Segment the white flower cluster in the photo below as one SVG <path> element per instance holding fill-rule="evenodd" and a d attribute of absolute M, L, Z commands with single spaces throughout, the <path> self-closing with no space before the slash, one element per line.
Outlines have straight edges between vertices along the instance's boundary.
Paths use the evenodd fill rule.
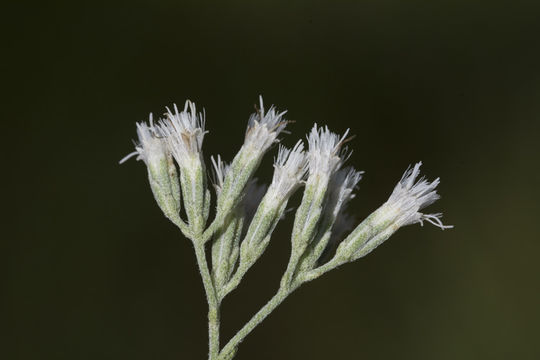
<path fill-rule="evenodd" d="M 274 167 L 275 168 L 272 182 L 268 190 L 268 192 L 273 194 L 274 198 L 288 198 L 301 184 L 304 179 L 307 169 L 307 163 L 306 156 L 303 150 L 303 143 L 300 139 L 291 151 L 283 146 L 279 146 L 278 154 L 275 160 Z"/>
<path fill-rule="evenodd" d="M 259 107 L 256 113 L 252 114 L 249 119 L 245 137 L 245 145 L 254 147 L 264 152 L 274 143 L 277 141 L 277 136 L 285 129 L 287 122 L 283 117 L 286 113 L 286 111 L 280 112 L 277 111 L 274 106 L 271 106 L 269 110 L 265 112 L 262 96 L 259 96 Z"/>
<path fill-rule="evenodd" d="M 176 160 L 180 166 L 188 166 L 187 162 L 192 158 L 199 157 L 202 151 L 202 147 L 204 136 L 207 133 L 204 128 L 205 124 L 204 114 L 197 115 L 195 104 L 188 100 L 185 104 L 184 110 L 180 112 L 174 103 L 174 113 L 167 107 L 167 118 L 160 121 L 159 128 L 161 133 L 168 141 L 172 152 Z"/>
<path fill-rule="evenodd" d="M 347 140 L 349 129 L 341 136 L 330 131 L 327 126 L 318 128 L 316 123 L 308 136 L 309 148 L 309 168 L 312 175 L 317 174 L 321 176 L 330 175 L 334 173 L 348 158 L 350 155 L 347 148 L 342 146 Z"/>
<path fill-rule="evenodd" d="M 443 229 L 451 228 L 441 222 L 441 213 L 425 214 L 420 211 L 440 198 L 436 191 L 439 182 L 438 178 L 431 182 L 419 176 L 421 163 L 407 169 L 387 201 L 359 224 L 345 237 L 340 235 L 352 228 L 352 217 L 346 211 L 347 204 L 355 196 L 354 192 L 364 173 L 351 167 L 342 167 L 351 154 L 345 145 L 350 139 L 348 129 L 341 135 L 331 132 L 328 127 L 315 124 L 307 137 L 308 149 L 304 150 L 304 142 L 300 139 L 290 150 L 280 144 L 275 159 L 272 181 L 268 187 L 259 185 L 254 176 L 264 155 L 279 139 L 288 123 L 284 116 L 286 112 L 279 112 L 272 106 L 265 112 L 262 96 L 256 111 L 249 119 L 244 142 L 230 163 L 226 163 L 220 155 L 211 158 L 215 194 L 213 220 L 207 225 L 212 201 L 203 151 L 203 141 L 205 133 L 205 113 L 197 113 L 195 103 L 187 101 L 182 112 L 174 105 L 172 110 L 168 108 L 164 118 L 154 123 L 151 114 L 149 123 L 137 123 L 138 140 L 134 152 L 122 159 L 121 163 L 133 156 L 146 163 L 151 188 L 158 204 L 166 216 L 193 242 L 210 309 L 209 318 L 210 360 L 231 359 L 243 338 L 292 292 L 301 285 L 343 264 L 365 256 L 403 226 L 426 221 Z M 291 196 L 304 185 L 302 200 L 296 209 L 291 237 L 291 255 L 279 289 L 274 298 L 221 349 L 219 345 L 219 307 L 224 297 L 238 286 L 246 273 L 265 251 L 279 222 L 284 217 Z M 206 245 L 211 242 L 211 265 L 207 262 Z"/>
<path fill-rule="evenodd" d="M 422 225 L 424 220 L 429 222 L 443 229 L 452 228 L 452 226 L 447 226 L 443 225 L 440 219 L 442 213 L 430 214 L 423 214 L 418 211 L 430 205 L 440 198 L 436 191 L 436 188 L 440 182 L 438 178 L 429 183 L 423 176 L 417 181 L 420 171 L 421 161 L 411 169 L 407 169 L 399 183 L 396 186 L 387 203 L 389 213 L 393 214 L 395 217 L 394 221 L 401 226 L 418 223 Z"/>
<path fill-rule="evenodd" d="M 122 158 L 119 162 L 121 164 L 128 160 L 135 155 L 137 160 L 143 160 L 148 165 L 149 163 L 158 161 L 157 157 L 165 156 L 169 150 L 160 134 L 159 128 L 154 127 L 153 116 L 151 113 L 149 119 L 149 125 L 143 122 L 139 123 L 136 123 L 137 133 L 139 141 L 135 146 L 135 151 Z"/>

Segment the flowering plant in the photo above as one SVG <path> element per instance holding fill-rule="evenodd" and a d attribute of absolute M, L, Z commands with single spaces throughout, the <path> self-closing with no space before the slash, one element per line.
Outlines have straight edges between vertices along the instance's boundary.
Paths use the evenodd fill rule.
<path fill-rule="evenodd" d="M 254 175 L 262 159 L 288 125 L 284 112 L 278 112 L 273 106 L 266 112 L 260 97 L 260 106 L 249 120 L 243 145 L 230 163 L 223 162 L 220 156 L 211 158 L 215 195 L 213 220 L 208 223 L 212 200 L 202 148 L 205 132 L 205 115 L 197 112 L 194 102 L 187 101 L 183 110 L 168 108 L 164 118 L 154 123 L 151 114 L 149 123 L 137 123 L 138 142 L 134 152 L 122 159 L 121 163 L 134 155 L 146 164 L 151 190 L 161 210 L 193 244 L 209 307 L 209 360 L 226 360 L 234 357 L 241 341 L 289 295 L 300 286 L 339 266 L 367 255 L 403 226 L 426 221 L 443 229 L 452 227 L 441 224 L 441 214 L 424 214 L 419 211 L 437 200 L 440 196 L 435 192 L 440 179 L 430 182 L 423 178 L 418 178 L 421 162 L 407 169 L 386 202 L 359 224 L 346 236 L 341 235 L 350 227 L 350 219 L 345 210 L 363 173 L 342 165 L 351 154 L 345 145 L 349 129 L 342 135 L 333 134 L 328 128 L 314 125 L 307 137 L 308 148 L 304 151 L 304 143 L 300 139 L 291 150 L 280 145 L 274 163 L 274 175 L 268 188 L 257 184 Z M 237 287 L 246 273 L 265 251 L 276 226 L 285 214 L 290 196 L 304 186 L 303 197 L 296 211 L 291 237 L 291 256 L 277 292 L 224 346 L 220 347 L 220 305 L 223 299 Z M 206 249 L 208 243 L 211 248 L 211 265 L 207 262 Z"/>

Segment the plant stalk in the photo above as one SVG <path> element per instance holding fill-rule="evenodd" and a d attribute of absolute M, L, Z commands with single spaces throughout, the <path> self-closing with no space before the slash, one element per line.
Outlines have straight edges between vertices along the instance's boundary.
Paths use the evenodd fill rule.
<path fill-rule="evenodd" d="M 217 360 L 219 353 L 219 346 L 220 348 L 219 339 L 220 317 L 219 304 L 207 262 L 203 243 L 194 242 L 195 246 L 195 251 L 198 264 L 204 286 L 209 307 L 208 316 L 209 330 L 209 360 Z"/>

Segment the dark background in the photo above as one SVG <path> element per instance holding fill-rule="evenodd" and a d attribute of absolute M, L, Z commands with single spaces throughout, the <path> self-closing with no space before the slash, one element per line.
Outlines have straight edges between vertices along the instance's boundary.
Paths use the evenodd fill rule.
<path fill-rule="evenodd" d="M 441 200 L 427 210 L 445 213 L 444 221 L 456 229 L 442 232 L 433 226 L 405 227 L 374 253 L 299 289 L 242 343 L 237 359 L 540 359 L 539 203 L 540 7 L 537 1 L 229 1 L 220 3 L 171 1 L 18 2 L 3 9 L 2 82 L 4 203 L 1 278 L 0 358 L 7 359 L 202 359 L 206 358 L 206 305 L 191 246 L 161 214 L 149 192 L 144 165 L 133 160 L 119 167 L 118 160 L 131 151 L 136 121 L 146 120 L 149 112 L 160 114 L 166 105 L 191 99 L 207 111 L 206 156 L 219 153 L 230 160 L 242 142 L 246 122 L 260 93 L 295 120 L 282 142 L 290 146 L 316 123 L 356 134 L 350 164 L 367 172 L 350 209 L 360 220 L 385 201 L 407 165 L 422 159 L 427 177 L 441 176 Z M 223 338 L 225 342 L 275 292 L 288 258 L 290 219 L 281 224 L 265 255 L 223 305 Z M 273 153 L 268 155 L 258 176 L 268 181 Z"/>

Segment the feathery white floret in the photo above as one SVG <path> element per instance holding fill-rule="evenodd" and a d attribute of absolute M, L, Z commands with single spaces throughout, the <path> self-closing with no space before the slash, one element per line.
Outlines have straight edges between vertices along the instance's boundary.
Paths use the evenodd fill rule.
<path fill-rule="evenodd" d="M 136 155 L 136 160 L 143 160 L 146 165 L 156 160 L 160 160 L 168 154 L 168 149 L 159 128 L 156 127 L 153 122 L 153 115 L 149 114 L 149 124 L 144 122 L 136 123 L 138 140 L 135 145 L 135 151 L 122 158 L 119 162 L 121 164 Z"/>
<path fill-rule="evenodd" d="M 386 204 L 391 212 L 396 216 L 396 222 L 398 226 L 403 226 L 416 223 L 423 225 L 423 221 L 425 220 L 442 229 L 451 228 L 454 226 L 447 226 L 442 223 L 440 219 L 442 214 L 438 213 L 434 214 L 424 214 L 419 211 L 428 206 L 440 198 L 436 191 L 436 188 L 440 182 L 438 178 L 431 182 L 428 181 L 423 177 L 417 180 L 420 171 L 421 161 L 412 168 L 408 168 L 395 188 Z"/>
<path fill-rule="evenodd" d="M 348 202 L 355 197 L 354 191 L 357 187 L 358 182 L 360 181 L 364 172 L 355 170 L 354 168 L 349 166 L 336 172 L 329 184 L 329 190 L 328 198 L 325 209 L 326 215 L 330 222 L 334 221 L 331 227 L 331 236 L 329 242 L 334 244 L 341 240 L 343 235 L 354 227 L 355 217 L 350 214 L 345 210 Z"/>
<path fill-rule="evenodd" d="M 310 175 L 317 174 L 325 174 L 329 176 L 337 170 L 350 155 L 350 153 L 346 147 L 342 146 L 347 140 L 349 129 L 341 136 L 330 131 L 327 126 L 319 128 L 316 123 L 308 136 L 309 149 L 308 153 L 309 169 Z"/>
<path fill-rule="evenodd" d="M 166 119 L 160 121 L 159 126 L 161 133 L 166 136 L 172 153 L 181 167 L 190 158 L 196 156 L 200 156 L 201 152 L 204 135 L 207 133 L 204 128 L 205 126 L 205 120 L 204 113 L 197 114 L 195 103 L 187 100 L 183 111 L 179 112 L 175 103 L 173 112 L 167 107 Z"/>
<path fill-rule="evenodd" d="M 287 122 L 283 117 L 287 111 L 280 112 L 278 113 L 275 107 L 271 106 L 269 110 L 265 114 L 265 111 L 262 96 L 259 96 L 259 108 L 257 112 L 251 115 L 248 124 L 245 137 L 245 144 L 249 145 L 253 145 L 262 150 L 263 152 L 274 143 L 278 141 L 277 136 L 285 129 Z"/>
<path fill-rule="evenodd" d="M 212 155 L 211 160 L 213 166 L 212 177 L 213 183 L 217 193 L 220 194 L 223 187 L 225 177 L 230 169 L 230 164 L 223 162 L 220 155 L 218 155 L 215 159 Z"/>
<path fill-rule="evenodd" d="M 301 184 L 307 172 L 307 161 L 305 152 L 303 151 L 304 143 L 300 140 L 295 145 L 292 150 L 282 146 L 279 147 L 278 154 L 274 163 L 274 173 L 272 182 L 268 190 L 282 199 L 287 199 Z"/>
<path fill-rule="evenodd" d="M 362 179 L 363 171 L 357 171 L 352 167 L 346 167 L 336 172 L 329 185 L 328 205 L 333 216 L 336 217 L 344 208 L 348 201 L 354 198 L 355 194 L 353 192 L 356 188 L 359 181 Z"/>

